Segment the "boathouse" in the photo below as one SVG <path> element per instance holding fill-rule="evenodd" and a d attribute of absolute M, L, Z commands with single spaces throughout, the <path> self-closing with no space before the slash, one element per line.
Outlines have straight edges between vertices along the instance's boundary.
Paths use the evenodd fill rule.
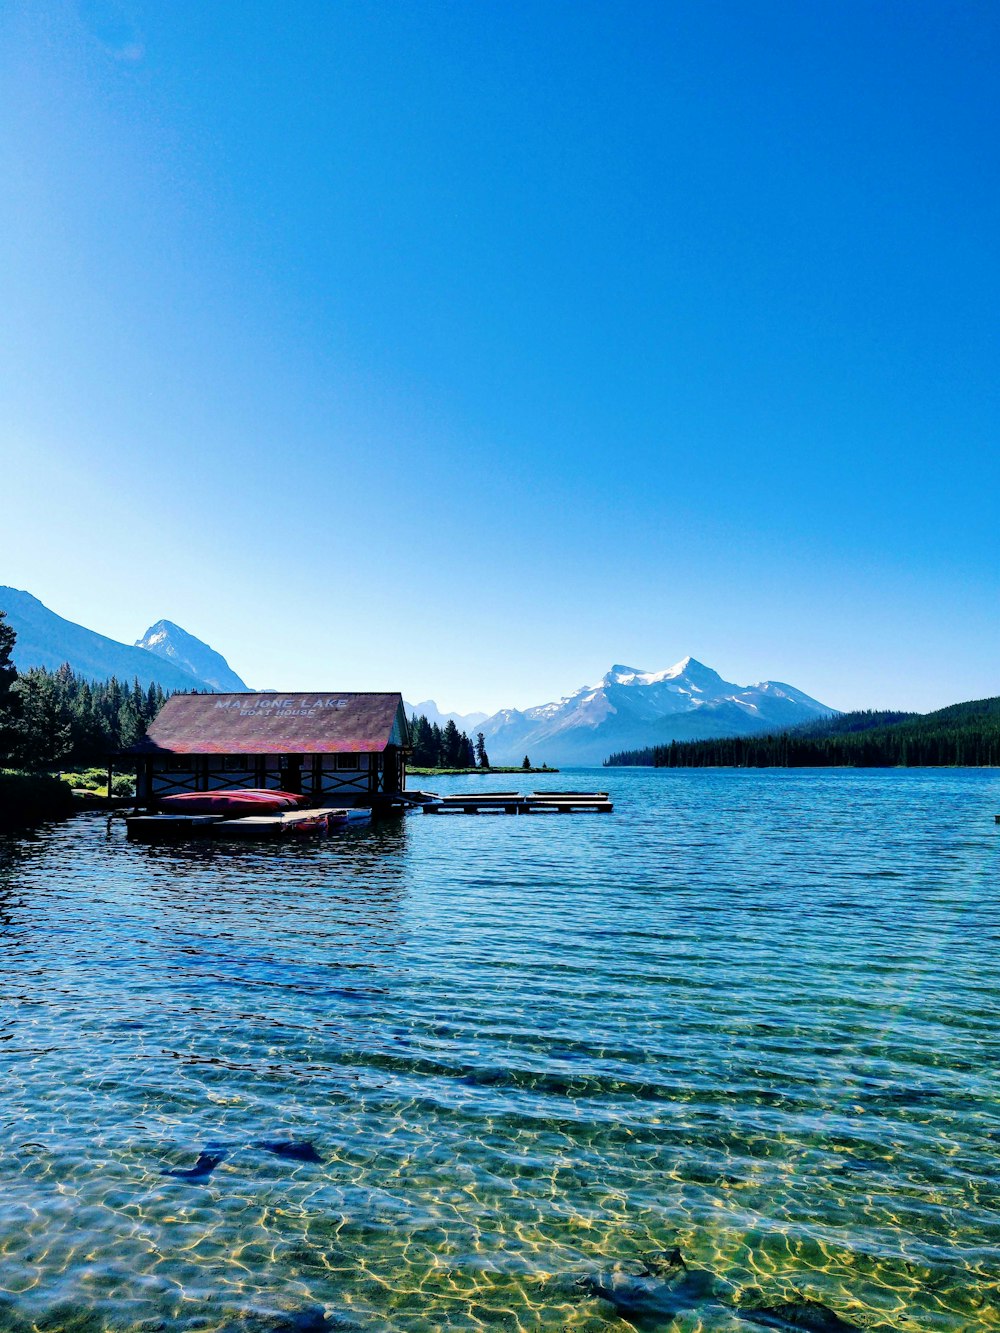
<path fill-rule="evenodd" d="M 172 694 L 149 727 L 145 738 L 127 753 L 137 764 L 137 799 L 144 804 L 176 793 L 254 787 L 289 790 L 313 797 L 316 805 L 378 804 L 399 794 L 405 788 L 405 761 L 412 743 L 400 693 L 343 693 L 305 693 Z"/>

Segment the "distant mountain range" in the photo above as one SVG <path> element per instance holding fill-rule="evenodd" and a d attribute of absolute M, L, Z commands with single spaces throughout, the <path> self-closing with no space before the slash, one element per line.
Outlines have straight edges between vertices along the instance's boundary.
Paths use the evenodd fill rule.
<path fill-rule="evenodd" d="M 244 690 L 248 688 L 213 649 L 166 620 L 157 622 L 135 646 L 126 645 L 57 615 L 30 593 L 0 585 L 0 609 L 5 611 L 17 637 L 12 658 L 20 671 L 39 666 L 55 671 L 67 661 L 77 674 L 87 679 L 102 680 L 113 677 L 130 682 L 137 677 L 145 688 L 154 680 L 168 691 Z"/>
<path fill-rule="evenodd" d="M 477 725 L 484 734 L 490 759 L 495 764 L 517 764 L 527 754 L 533 762 L 556 765 L 599 764 L 613 752 L 681 740 L 729 736 L 776 730 L 837 713 L 791 685 L 770 681 L 744 687 L 724 680 L 717 672 L 688 656 L 671 668 L 652 673 L 621 665 L 613 666 L 597 685 L 583 687 L 560 700 L 524 710 L 504 709 Z"/>
<path fill-rule="evenodd" d="M 533 762 L 554 765 L 599 764 L 611 754 L 681 740 L 707 739 L 773 731 L 832 716 L 837 712 L 791 686 L 770 680 L 746 687 L 725 681 L 718 673 L 689 656 L 667 670 L 652 673 L 616 664 L 596 685 L 583 687 L 559 700 L 524 710 L 505 709 L 490 716 L 479 712 L 463 714 L 442 712 L 433 700 L 404 705 L 408 715 L 417 712 L 442 727 L 450 720 L 471 736 L 482 730 L 493 764 L 519 764 L 527 753 Z M 169 620 L 156 621 L 134 645 L 128 646 L 60 617 L 27 592 L 0 586 L 0 603 L 17 635 L 13 659 L 20 670 L 39 665 L 54 670 L 67 661 L 80 676 L 101 680 L 114 676 L 129 681 L 138 676 L 144 687 L 156 680 L 165 690 L 240 692 L 250 689 L 217 651 Z"/>
<path fill-rule="evenodd" d="M 426 717 L 429 723 L 443 727 L 449 721 L 454 721 L 459 731 L 463 731 L 471 736 L 486 719 L 488 715 L 484 712 L 473 712 L 468 714 L 446 713 L 440 711 L 434 700 L 428 700 L 415 704 L 404 701 L 404 707 L 408 719 L 414 715 Z"/>

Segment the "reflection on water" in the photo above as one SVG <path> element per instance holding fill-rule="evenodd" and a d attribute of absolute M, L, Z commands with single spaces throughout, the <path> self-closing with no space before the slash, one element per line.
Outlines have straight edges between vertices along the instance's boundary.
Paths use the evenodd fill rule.
<path fill-rule="evenodd" d="M 746 1330 L 755 1327 L 997 1329 L 999 1012 L 998 779 L 988 773 L 608 772 L 550 779 L 551 786 L 607 783 L 617 804 L 613 816 L 409 816 L 312 844 L 139 846 L 87 815 L 0 846 L 0 1329 L 389 1329 Z"/>

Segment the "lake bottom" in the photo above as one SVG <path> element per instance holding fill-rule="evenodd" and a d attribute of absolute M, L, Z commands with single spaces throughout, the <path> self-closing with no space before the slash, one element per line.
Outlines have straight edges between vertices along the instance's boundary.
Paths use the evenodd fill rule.
<path fill-rule="evenodd" d="M 759 1328 L 961 1330 L 1000 1328 L 997 1069 L 1000 1065 L 999 777 L 982 771 L 785 772 L 601 770 L 526 780 L 530 787 L 607 786 L 616 805 L 613 815 L 405 817 L 300 847 L 128 844 L 119 825 L 87 815 L 0 843 L 0 1330 L 199 1330 L 668 1329 L 688 1333 Z M 463 791 L 474 778 L 434 784 Z"/>

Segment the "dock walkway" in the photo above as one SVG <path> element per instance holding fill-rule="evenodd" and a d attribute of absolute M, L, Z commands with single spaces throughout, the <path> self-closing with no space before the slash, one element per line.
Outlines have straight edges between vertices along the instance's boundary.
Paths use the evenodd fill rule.
<path fill-rule="evenodd" d="M 128 836 L 146 839 L 196 835 L 262 838 L 292 835 L 315 836 L 348 826 L 368 822 L 371 817 L 371 809 L 366 807 L 340 808 L 325 807 L 288 811 L 271 815 L 230 818 L 213 815 L 153 814 L 126 816 Z"/>
<path fill-rule="evenodd" d="M 466 814 L 499 813 L 517 815 L 552 812 L 559 813 L 594 812 L 607 813 L 614 809 L 607 792 L 536 792 L 529 794 L 507 792 L 479 793 L 447 795 L 421 805 L 424 814 L 462 813 Z"/>
<path fill-rule="evenodd" d="M 210 814 L 149 813 L 126 816 L 128 837 L 148 840 L 196 836 L 251 838 L 267 838 L 287 836 L 321 836 L 338 829 L 366 822 L 371 818 L 372 810 L 368 807 L 330 808 L 324 807 L 288 811 L 266 815 L 246 815 L 234 818 Z M 529 794 L 496 791 L 445 795 L 427 792 L 411 793 L 396 803 L 400 806 L 421 810 L 426 814 L 477 814 L 486 813 L 520 815 L 543 813 L 610 812 L 614 809 L 607 792 L 536 792 Z"/>

